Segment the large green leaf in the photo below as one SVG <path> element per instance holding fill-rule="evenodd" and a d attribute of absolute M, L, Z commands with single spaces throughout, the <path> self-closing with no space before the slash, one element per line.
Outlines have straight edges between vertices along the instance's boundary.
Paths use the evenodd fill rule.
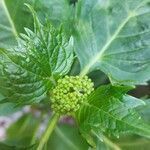
<path fill-rule="evenodd" d="M 10 0 L 4 0 L 5 2 L 5 4 L 8 10 L 8 12 L 13 23 L 16 29 L 17 33 L 25 32 L 24 31 L 24 27 L 29 28 L 33 28 L 33 20 L 32 15 L 27 7 L 24 6 L 24 3 L 28 3 L 32 5 L 35 9 L 37 6 L 37 2 L 34 0 L 12 0 L 14 1 Z"/>
<path fill-rule="evenodd" d="M 2 48 L 6 47 L 5 48 L 9 46 L 7 45 L 11 46 L 15 44 L 14 43 L 16 42 L 16 37 L 18 37 L 18 34 L 14 24 L 13 20 L 12 20 L 7 8 L 6 4 L 4 0 L 0 0 L 0 47 Z"/>
<path fill-rule="evenodd" d="M 78 57 L 81 64 L 81 75 L 84 75 L 90 71 L 99 69 L 106 73 L 109 77 L 112 82 L 121 82 L 125 84 L 142 84 L 150 78 L 150 21 L 149 22 L 150 14 L 150 0 L 110 0 L 108 1 L 104 0 L 98 1 L 100 0 L 89 1 L 91 0 L 81 0 L 78 4 L 77 8 L 77 13 L 78 21 L 76 27 L 77 32 L 74 36 L 75 38 L 76 52 Z"/>
<path fill-rule="evenodd" d="M 74 6 L 70 4 L 70 0 L 39 0 L 34 7 L 37 12 L 39 16 L 42 20 L 44 22 L 46 17 L 47 18 L 48 18 L 55 27 L 59 27 L 61 23 L 65 31 L 66 35 L 70 36 L 73 31 L 75 22 L 74 17 L 75 19 L 74 12 Z"/>
<path fill-rule="evenodd" d="M 13 22 L 18 33 L 23 32 L 24 32 L 24 27 L 28 27 L 28 28 L 32 27 L 33 23 L 32 15 L 31 14 L 28 9 L 24 6 L 24 3 L 27 3 L 31 5 L 35 9 L 39 16 L 42 21 L 45 21 L 45 17 L 50 19 L 53 24 L 58 25 L 64 21 L 69 21 L 68 19 L 74 18 L 71 12 L 72 11 L 72 7 L 70 7 L 69 2 L 68 0 L 37 0 L 39 1 L 35 0 L 4 0 L 5 4 L 8 10 L 8 12 Z M 68 13 L 69 12 L 71 13 Z"/>
<path fill-rule="evenodd" d="M 69 0 L 55 0 L 51 1 L 47 0 L 40 0 L 37 4 L 39 9 L 38 10 L 40 16 L 47 15 L 47 16 L 52 22 L 53 23 L 56 25 L 58 25 L 62 23 L 62 22 L 66 22 L 71 21 L 74 17 L 72 13 L 73 13 L 73 8 L 70 4 L 69 6 Z M 46 13 L 46 14 L 43 13 L 47 12 Z"/>
<path fill-rule="evenodd" d="M 57 78 L 59 76 L 65 75 L 69 71 L 73 61 L 73 42 L 72 38 L 68 39 L 63 33 L 62 27 L 57 31 L 48 21 L 46 25 L 42 25 L 36 17 L 34 11 L 30 8 L 33 13 L 35 22 L 35 32 L 25 28 L 27 35 L 22 34 L 17 47 L 9 50 L 1 49 L 0 54 L 1 52 L 0 59 L 0 89 L 2 94 L 6 97 L 3 101 L 8 101 L 15 102 L 19 104 L 29 104 L 33 102 L 38 102 L 44 99 L 47 99 L 48 94 L 53 85 L 54 85 Z"/>
<path fill-rule="evenodd" d="M 89 96 L 87 103 L 85 103 L 77 113 L 77 118 L 80 126 L 83 131 L 97 130 L 101 132 L 102 133 L 110 134 L 116 136 L 123 133 L 133 133 L 148 137 L 150 137 L 150 126 L 149 126 L 143 122 L 141 118 L 138 114 L 134 109 L 136 107 L 144 104 L 144 102 L 130 96 L 124 96 L 124 95 L 129 89 L 129 87 L 118 86 L 104 85 L 106 86 L 102 86 L 99 88 Z"/>
<path fill-rule="evenodd" d="M 144 106 L 139 107 L 137 110 L 143 117 L 145 120 L 146 121 L 150 124 L 150 99 L 147 99 L 145 100 L 146 106 L 142 107 Z"/>
<path fill-rule="evenodd" d="M 32 16 L 28 9 L 24 5 L 25 2 L 29 2 L 31 4 L 36 7 L 39 7 L 34 5 L 36 4 L 34 0 L 30 1 L 26 0 L 1 0 L 0 3 L 0 48 L 6 48 L 11 47 L 17 44 L 17 39 L 20 32 L 24 32 L 24 27 L 32 28 L 33 26 L 33 21 Z"/>
<path fill-rule="evenodd" d="M 32 114 L 27 114 L 23 116 L 18 119 L 17 121 L 10 125 L 6 132 L 6 138 L 4 142 L 10 145 L 19 147 L 23 146 L 22 147 L 32 146 L 30 145 L 35 144 L 34 138 L 36 137 L 38 129 L 40 125 L 41 119 L 40 117 L 37 117 Z"/>
<path fill-rule="evenodd" d="M 26 114 L 22 116 L 17 120 L 17 121 L 13 123 L 7 128 L 6 133 L 6 137 L 4 141 L 3 142 L 10 146 L 12 149 L 17 150 L 26 150 L 24 149 L 34 150 L 36 145 L 35 141 L 38 134 L 38 131 L 40 126 L 41 120 L 41 116 L 37 116 L 34 114 Z"/>
<path fill-rule="evenodd" d="M 86 150 L 88 149 L 88 145 L 84 139 L 83 139 L 79 133 L 77 128 L 76 127 L 76 126 L 64 124 L 60 124 L 59 126 L 55 128 L 54 132 L 50 138 L 48 142 L 47 149 L 50 148 L 48 149 L 57 150 Z"/>
<path fill-rule="evenodd" d="M 20 110 L 21 109 L 17 107 L 16 109 L 15 104 L 11 103 L 6 103 L 4 104 L 0 104 L 0 116 L 4 116 L 9 115 L 16 112 Z"/>
<path fill-rule="evenodd" d="M 60 23 L 64 22 L 64 24 L 70 24 L 72 21 L 74 16 L 72 15 L 73 11 L 72 6 L 70 6 L 68 1 L 64 0 L 55 0 L 51 1 L 47 0 L 37 0 L 39 1 L 33 0 L 1 0 L 0 3 L 0 48 L 7 48 L 16 45 L 16 39 L 18 36 L 20 32 L 25 32 L 24 27 L 28 28 L 33 29 L 33 21 L 32 16 L 28 9 L 24 6 L 24 2 L 32 5 L 33 7 L 37 12 L 42 21 L 45 21 L 45 17 L 50 19 L 53 24 L 58 26 Z M 71 26 L 68 29 L 68 25 L 64 26 L 66 29 L 66 31 L 70 32 Z"/>

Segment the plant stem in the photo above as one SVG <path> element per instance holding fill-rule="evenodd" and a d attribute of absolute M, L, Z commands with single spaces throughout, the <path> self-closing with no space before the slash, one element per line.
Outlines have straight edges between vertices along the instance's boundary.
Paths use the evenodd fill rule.
<path fill-rule="evenodd" d="M 37 150 L 43 150 L 43 148 L 45 144 L 45 142 L 46 144 L 51 134 L 55 127 L 58 120 L 60 116 L 59 114 L 53 114 L 52 119 L 51 118 L 48 124 L 48 126 L 43 135 L 41 138 L 41 140 L 38 146 Z"/>

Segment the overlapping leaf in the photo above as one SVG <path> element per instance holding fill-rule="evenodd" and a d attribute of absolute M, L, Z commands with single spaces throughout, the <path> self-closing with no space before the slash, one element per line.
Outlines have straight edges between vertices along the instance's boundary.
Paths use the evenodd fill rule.
<path fill-rule="evenodd" d="M 57 30 L 49 23 L 43 26 L 36 17 L 32 9 L 34 15 L 35 23 L 35 33 L 28 29 L 25 29 L 27 34 L 28 35 L 22 34 L 17 47 L 15 49 L 7 50 L 1 49 L 0 62 L 0 90 L 5 97 L 6 95 L 5 101 L 16 102 L 20 104 L 26 104 L 34 102 L 38 102 L 44 99 L 46 99 L 50 89 L 55 84 L 55 80 L 57 76 L 65 75 L 69 71 L 73 61 L 73 44 L 72 37 L 69 41 L 63 33 L 62 29 Z"/>
<path fill-rule="evenodd" d="M 6 48 L 14 46 L 16 43 L 16 38 L 20 32 L 24 32 L 24 27 L 33 28 L 33 21 L 32 16 L 28 9 L 24 6 L 24 3 L 29 3 L 37 12 L 40 18 L 44 21 L 45 17 L 49 18 L 53 24 L 59 26 L 61 22 L 65 22 L 67 24 L 71 23 L 73 17 L 72 13 L 73 11 L 72 6 L 69 5 L 69 1 L 63 0 L 55 0 L 51 1 L 47 0 L 37 0 L 39 1 L 31 0 L 12 0 L 14 1 L 8 0 L 1 0 L 0 3 L 0 48 Z M 70 30 L 72 28 L 68 28 L 68 25 L 66 25 L 66 30 Z"/>
<path fill-rule="evenodd" d="M 16 41 L 16 37 L 18 37 L 18 33 L 17 32 L 14 24 L 11 18 L 6 5 L 5 2 L 5 0 L 1 0 L 0 3 L 0 48 L 2 48 L 14 45 L 14 44 Z"/>
<path fill-rule="evenodd" d="M 56 25 L 61 24 L 63 22 L 67 22 L 72 20 L 74 16 L 72 15 L 73 11 L 73 8 L 69 3 L 70 0 L 55 0 L 51 1 L 47 0 L 44 1 L 40 0 L 39 3 L 40 4 L 42 5 L 38 7 L 42 8 L 41 9 L 42 14 L 41 12 L 42 15 L 45 10 L 47 13 L 48 15 L 49 13 L 48 18 Z"/>
<path fill-rule="evenodd" d="M 93 70 L 100 69 L 109 76 L 112 82 L 121 82 L 125 84 L 142 84 L 150 78 L 150 20 L 149 22 L 150 14 L 150 1 L 148 0 L 111 0 L 105 1 L 107 0 L 96 0 L 92 1 L 88 0 L 79 1 L 77 9 L 78 22 L 76 26 L 77 32 L 75 35 L 76 52 L 80 61 L 82 70 L 81 74 L 84 75 L 89 72 Z"/>
<path fill-rule="evenodd" d="M 102 86 L 99 88 L 89 96 L 88 100 L 77 113 L 77 116 L 79 124 L 82 130 L 86 132 L 92 130 L 99 131 L 102 133 L 104 133 L 112 135 L 117 136 L 122 133 L 133 133 L 144 136 L 149 137 L 150 137 L 150 126 L 144 123 L 143 122 L 141 118 L 138 114 L 134 109 L 136 107 L 144 104 L 144 102 L 130 96 L 126 96 L 125 94 L 129 89 L 129 87 L 116 86 L 106 85 L 107 86 Z"/>
<path fill-rule="evenodd" d="M 52 148 L 50 149 L 59 150 L 86 150 L 88 149 L 88 145 L 84 139 L 82 138 L 77 129 L 75 126 L 65 125 L 66 124 L 62 125 L 61 125 L 57 127 L 56 128 L 54 132 L 48 141 L 48 147 Z M 61 142 L 59 145 L 58 143 L 61 141 Z"/>

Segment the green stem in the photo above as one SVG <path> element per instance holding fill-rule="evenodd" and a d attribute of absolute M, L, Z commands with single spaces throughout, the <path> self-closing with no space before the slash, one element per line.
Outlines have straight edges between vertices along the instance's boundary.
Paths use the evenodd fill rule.
<path fill-rule="evenodd" d="M 60 116 L 59 114 L 55 114 L 51 117 L 53 118 L 49 121 L 48 126 L 43 135 L 41 138 L 40 142 L 38 146 L 37 150 L 43 150 L 44 145 L 46 144 L 51 134 L 55 127 L 58 120 Z"/>

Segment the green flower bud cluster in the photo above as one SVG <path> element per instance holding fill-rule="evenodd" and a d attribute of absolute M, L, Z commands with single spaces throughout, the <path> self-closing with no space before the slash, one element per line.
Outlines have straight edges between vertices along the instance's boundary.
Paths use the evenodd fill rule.
<path fill-rule="evenodd" d="M 82 77 L 78 76 L 66 76 L 62 79 L 59 79 L 58 82 L 57 86 L 53 89 L 52 93 L 52 97 L 51 102 L 52 100 L 52 104 L 51 106 L 54 111 L 59 113 L 62 114 L 68 114 L 72 112 L 74 112 L 78 110 L 80 106 L 90 93 L 94 90 L 93 86 L 94 86 L 93 82 L 86 76 Z"/>

